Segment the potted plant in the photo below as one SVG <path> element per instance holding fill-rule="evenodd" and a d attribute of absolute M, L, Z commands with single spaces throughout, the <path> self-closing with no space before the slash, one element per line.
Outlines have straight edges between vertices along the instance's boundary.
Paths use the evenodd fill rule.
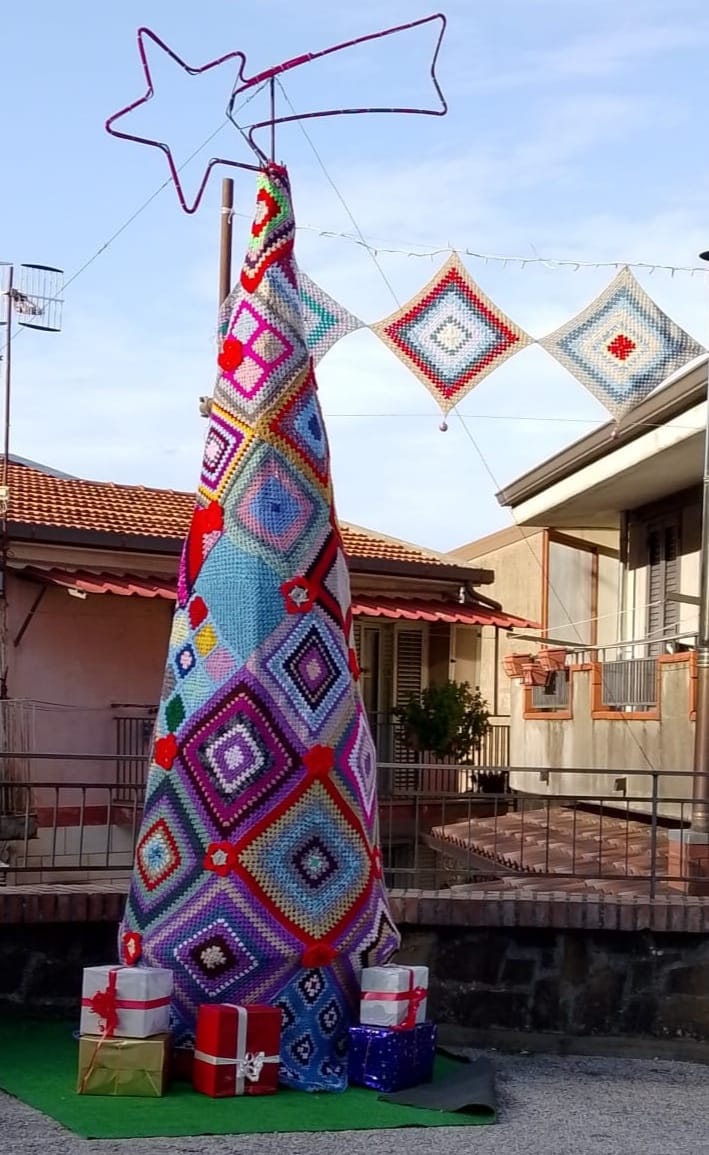
<path fill-rule="evenodd" d="M 393 711 L 401 725 L 404 741 L 416 753 L 465 761 L 480 750 L 484 738 L 490 729 L 488 708 L 479 688 L 472 689 L 468 683 L 449 681 L 430 685 L 417 694 L 410 696 L 405 703 Z"/>
<path fill-rule="evenodd" d="M 547 672 L 555 672 L 564 668 L 566 663 L 566 656 L 567 652 L 565 648 L 553 648 L 547 647 L 541 649 L 536 656 L 537 663 Z"/>

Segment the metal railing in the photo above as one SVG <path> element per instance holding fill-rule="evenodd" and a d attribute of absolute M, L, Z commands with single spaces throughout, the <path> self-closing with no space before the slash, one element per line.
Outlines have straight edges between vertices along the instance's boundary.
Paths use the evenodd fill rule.
<path fill-rule="evenodd" d="M 532 687 L 531 698 L 532 709 L 536 711 L 555 711 L 566 710 L 569 706 L 570 698 L 569 694 L 570 690 L 570 674 L 568 669 L 562 669 L 552 673 L 545 685 L 540 686 L 536 685 Z"/>
<path fill-rule="evenodd" d="M 593 788 L 599 777 L 596 771 L 570 768 L 561 771 L 589 785 L 573 795 L 542 791 L 532 783 L 549 782 L 550 770 L 509 767 L 516 783 L 525 774 L 530 784 L 529 792 L 497 793 L 470 792 L 466 794 L 414 792 L 407 799 L 379 798 L 380 827 L 386 878 L 390 886 L 441 890 L 461 887 L 466 893 L 483 884 L 496 890 L 524 887 L 541 892 L 553 891 L 555 883 L 585 893 L 631 893 L 653 899 L 660 893 L 676 893 L 699 879 L 709 889 L 709 862 L 689 865 L 692 784 L 690 772 L 646 770 L 605 771 L 606 789 Z"/>
<path fill-rule="evenodd" d="M 381 712 L 368 716 L 379 761 L 405 763 L 417 761 L 416 752 L 407 748 L 403 729 L 397 718 L 390 712 Z M 509 723 L 492 722 L 488 731 L 483 737 L 478 748 L 471 750 L 469 760 L 474 765 L 502 768 L 506 767 L 509 761 Z"/>
<path fill-rule="evenodd" d="M 644 711 L 654 708 L 658 701 L 659 668 L 655 657 L 624 659 L 606 662 L 601 665 L 601 699 L 603 707 L 610 710 L 623 710 Z"/>
<path fill-rule="evenodd" d="M 582 891 L 618 889 L 654 897 L 689 880 L 687 828 L 691 818 L 691 775 L 681 771 L 637 770 L 609 771 L 600 776 L 594 771 L 570 768 L 564 772 L 589 785 L 572 795 L 541 791 L 540 782 L 549 782 L 549 770 L 510 769 L 517 784 L 525 774 L 529 791 L 485 790 L 481 782 L 486 770 L 468 766 L 419 765 L 417 771 L 449 774 L 448 788 L 434 790 L 418 785 L 399 795 L 379 793 L 380 838 L 386 879 L 389 886 L 440 889 L 494 882 L 496 889 L 539 885 L 541 889 L 553 889 L 555 882 L 574 881 Z M 0 881 L 19 883 L 128 879 L 136 853 L 142 816 L 143 787 L 114 782 L 45 780 L 16 786 L 22 798 L 15 836 L 3 849 Z M 692 869 L 692 880 L 702 871 L 709 887 L 709 862 Z M 71 763 L 97 762 L 96 756 L 72 755 Z M 385 764 L 379 769 L 382 780 L 400 767 Z M 37 755 L 45 764 L 52 755 Z M 105 764 L 116 760 L 107 754 Z"/>
<path fill-rule="evenodd" d="M 132 787 L 144 788 L 153 732 L 158 707 L 145 708 L 140 714 L 121 713 L 114 715 L 115 747 L 117 757 L 116 770 L 118 782 L 126 787 L 124 798 L 130 802 Z"/>

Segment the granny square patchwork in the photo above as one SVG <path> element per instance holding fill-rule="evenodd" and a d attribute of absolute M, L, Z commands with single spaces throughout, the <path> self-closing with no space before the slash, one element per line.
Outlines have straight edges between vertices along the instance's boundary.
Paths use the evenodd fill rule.
<path fill-rule="evenodd" d="M 457 254 L 453 254 L 427 286 L 398 311 L 371 328 L 426 386 L 446 413 L 489 373 L 533 341 L 485 295 L 468 274 Z"/>
<path fill-rule="evenodd" d="M 705 351 L 703 347 L 667 316 L 653 301 L 626 266 L 588 307 L 560 328 L 539 342 L 598 399 L 617 420 L 630 411 L 669 376 Z"/>
<path fill-rule="evenodd" d="M 280 1081 L 307 1090 L 343 1090 L 347 1085 L 347 1032 L 357 1016 L 361 969 L 387 961 L 400 943 L 386 897 L 377 829 L 376 753 L 359 689 L 348 572 L 333 504 L 328 442 L 306 332 L 321 352 L 347 321 L 310 286 L 313 309 L 321 309 L 320 329 L 307 328 L 293 249 L 295 230 L 287 172 L 273 165 L 259 176 L 256 212 L 240 280 L 220 321 L 219 376 L 208 427 L 194 513 L 178 572 L 178 589 L 141 826 L 120 943 L 126 964 L 169 967 L 174 973 L 172 1033 L 178 1046 L 193 1046 L 198 1008 L 207 1002 L 277 1005 L 282 1017 Z"/>
<path fill-rule="evenodd" d="M 364 327 L 364 323 L 346 309 L 328 294 L 305 273 L 300 269 L 298 273 L 300 297 L 304 320 L 306 341 L 312 356 L 314 365 L 318 364 L 329 350 L 342 338 L 355 331 Z"/>

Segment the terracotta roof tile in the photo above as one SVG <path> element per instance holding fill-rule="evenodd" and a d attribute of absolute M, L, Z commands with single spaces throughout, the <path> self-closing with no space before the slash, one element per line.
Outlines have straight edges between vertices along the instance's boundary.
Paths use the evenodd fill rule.
<path fill-rule="evenodd" d="M 186 537 L 194 502 L 194 494 L 140 486 L 99 482 L 59 475 L 13 461 L 10 465 L 10 496 L 9 519 L 11 526 L 32 526 L 107 533 L 125 537 L 138 537 L 172 541 Z M 346 552 L 349 557 L 382 561 L 422 563 L 461 567 L 456 559 L 360 527 L 340 523 Z"/>

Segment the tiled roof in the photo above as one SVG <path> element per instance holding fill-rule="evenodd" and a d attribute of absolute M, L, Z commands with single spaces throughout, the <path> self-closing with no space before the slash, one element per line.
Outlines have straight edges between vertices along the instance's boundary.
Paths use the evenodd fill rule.
<path fill-rule="evenodd" d="M 548 876 L 603 876 L 614 879 L 631 879 L 650 876 L 652 833 L 649 824 L 640 821 L 556 805 L 522 812 L 460 821 L 433 828 L 429 841 L 432 847 L 459 860 L 488 860 L 493 873 L 497 868 L 504 874 Z M 658 874 L 667 874 L 667 844 L 659 840 L 657 852 Z"/>
<path fill-rule="evenodd" d="M 94 481 L 64 476 L 13 461 L 10 465 L 10 499 L 9 520 L 12 526 L 33 526 L 77 531 L 77 538 L 83 531 L 168 541 L 182 540 L 187 534 L 195 496 L 191 493 Z M 460 563 L 449 557 L 363 528 L 342 523 L 341 528 L 346 552 L 349 558 L 460 567 Z"/>

